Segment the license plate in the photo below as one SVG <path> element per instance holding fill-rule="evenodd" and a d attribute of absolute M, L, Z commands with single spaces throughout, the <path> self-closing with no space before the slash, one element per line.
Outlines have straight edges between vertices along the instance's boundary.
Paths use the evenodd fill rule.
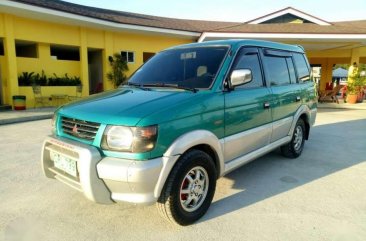
<path fill-rule="evenodd" d="M 59 154 L 59 153 L 54 152 L 50 152 L 51 158 L 54 162 L 54 166 L 59 169 L 73 176 L 77 177 L 77 172 L 76 161 L 74 160 Z"/>

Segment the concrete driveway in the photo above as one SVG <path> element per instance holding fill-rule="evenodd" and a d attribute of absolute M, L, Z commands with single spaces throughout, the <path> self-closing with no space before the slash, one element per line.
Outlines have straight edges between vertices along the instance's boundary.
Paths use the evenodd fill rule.
<path fill-rule="evenodd" d="M 233 240 L 353 240 L 366 240 L 366 110 L 319 110 L 317 121 L 301 157 L 294 160 L 283 158 L 277 150 L 231 173 L 218 181 L 214 201 L 207 213 L 198 223 L 188 227 L 179 227 L 169 224 L 159 217 L 155 206 L 142 207 L 128 204 L 100 205 L 90 202 L 80 193 L 55 180 L 46 179 L 41 172 L 40 155 L 42 141 L 50 132 L 50 120 L 39 121 L 0 126 L 0 240 Z"/>

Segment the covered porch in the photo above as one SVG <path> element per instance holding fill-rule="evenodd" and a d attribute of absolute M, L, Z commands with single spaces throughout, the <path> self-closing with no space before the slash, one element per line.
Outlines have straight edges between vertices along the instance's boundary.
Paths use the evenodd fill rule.
<path fill-rule="evenodd" d="M 304 46 L 308 58 L 311 66 L 320 66 L 321 68 L 319 87 L 320 90 L 325 90 L 327 83 L 332 83 L 334 66 L 338 65 L 351 66 L 355 63 L 358 67 L 362 64 L 366 64 L 366 50 L 365 43 L 360 40 L 357 42 L 349 42 L 351 41 L 337 42 L 337 43 L 328 41 L 324 43 L 310 43 L 312 44 L 305 43 L 299 44 Z"/>

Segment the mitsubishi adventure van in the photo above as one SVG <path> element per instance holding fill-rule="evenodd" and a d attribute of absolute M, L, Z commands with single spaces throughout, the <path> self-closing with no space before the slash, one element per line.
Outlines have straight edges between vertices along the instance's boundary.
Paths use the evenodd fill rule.
<path fill-rule="evenodd" d="M 302 47 L 271 42 L 250 40 L 225 40 L 189 44 L 170 48 L 157 54 L 135 72 L 124 85 L 114 90 L 91 96 L 63 106 L 56 111 L 53 118 L 53 134 L 44 141 L 42 153 L 42 168 L 47 177 L 56 179 L 83 193 L 88 199 L 98 203 L 130 202 L 140 204 L 156 203 L 163 217 L 180 225 L 192 224 L 206 213 L 214 196 L 217 179 L 237 168 L 279 147 L 284 157 L 295 158 L 301 155 L 317 113 L 317 101 L 315 87 L 310 75 L 310 67 Z"/>

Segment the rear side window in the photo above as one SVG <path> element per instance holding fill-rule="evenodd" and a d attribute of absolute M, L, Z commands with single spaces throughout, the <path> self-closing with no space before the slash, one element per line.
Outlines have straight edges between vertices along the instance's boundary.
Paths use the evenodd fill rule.
<path fill-rule="evenodd" d="M 253 52 L 249 51 L 252 49 L 247 49 L 243 48 L 240 52 L 238 57 L 234 65 L 234 70 L 239 69 L 250 69 L 252 72 L 252 81 L 244 85 L 236 87 L 236 89 L 245 88 L 251 88 L 262 87 L 263 85 L 263 81 L 260 63 L 259 60 L 258 52 Z"/>
<path fill-rule="evenodd" d="M 304 82 L 310 80 L 310 72 L 304 56 L 303 54 L 297 53 L 293 53 L 293 57 L 295 62 L 295 65 L 297 70 L 299 82 Z"/>
<path fill-rule="evenodd" d="M 268 76 L 271 85 L 274 86 L 281 85 L 290 84 L 290 74 L 288 68 L 287 60 L 285 60 L 289 57 L 275 56 L 266 56 L 265 54 L 264 59 L 264 64 L 266 68 L 266 72 Z"/>
<path fill-rule="evenodd" d="M 287 57 L 286 60 L 289 72 L 291 83 L 292 84 L 293 84 L 297 83 L 295 71 L 293 62 L 291 58 Z"/>

